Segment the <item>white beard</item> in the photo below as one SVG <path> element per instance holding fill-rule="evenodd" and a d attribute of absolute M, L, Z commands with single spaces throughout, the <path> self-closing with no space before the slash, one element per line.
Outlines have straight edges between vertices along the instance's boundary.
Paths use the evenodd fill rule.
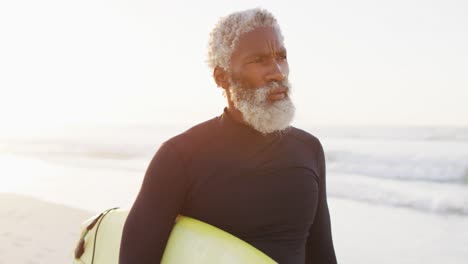
<path fill-rule="evenodd" d="M 277 82 L 273 82 L 264 87 L 249 89 L 247 89 L 231 81 L 230 94 L 235 107 L 242 113 L 245 122 L 256 130 L 264 134 L 271 133 L 277 131 L 282 131 L 289 127 L 294 117 L 295 108 L 289 96 L 291 89 L 289 82 L 286 80 L 278 84 Z M 271 90 L 281 86 L 288 88 L 288 92 L 286 97 L 280 101 L 270 102 L 268 99 L 268 95 Z"/>

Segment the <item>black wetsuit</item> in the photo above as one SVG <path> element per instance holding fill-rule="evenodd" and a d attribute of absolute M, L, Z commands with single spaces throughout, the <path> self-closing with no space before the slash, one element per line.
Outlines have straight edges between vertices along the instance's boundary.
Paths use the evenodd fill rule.
<path fill-rule="evenodd" d="M 254 246 L 281 264 L 302 264 L 337 263 L 331 235 L 330 220 L 326 197 L 325 178 L 325 163 L 323 149 L 318 139 L 308 133 L 293 127 L 286 132 L 263 135 L 252 128 L 234 120 L 225 108 L 222 115 L 200 124 L 162 144 L 149 165 L 140 191 L 131 209 L 125 224 L 121 243 L 119 264 L 149 264 L 159 263 L 176 216 L 180 214 L 195 218 L 220 228 L 238 237 Z"/>

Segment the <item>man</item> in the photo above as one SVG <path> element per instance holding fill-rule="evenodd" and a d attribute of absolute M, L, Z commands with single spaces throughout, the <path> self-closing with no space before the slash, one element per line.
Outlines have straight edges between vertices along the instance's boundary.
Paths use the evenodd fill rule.
<path fill-rule="evenodd" d="M 326 263 L 337 263 L 331 236 L 330 219 L 326 196 L 324 152 L 318 139 L 306 132 L 290 126 L 295 110 L 290 98 L 290 86 L 287 79 L 289 72 L 286 51 L 280 29 L 274 17 L 266 10 L 252 9 L 234 13 L 222 19 L 216 26 L 211 35 L 209 46 L 208 62 L 213 71 L 214 80 L 225 92 L 228 104 L 221 115 L 198 125 L 166 141 L 156 153 L 147 170 L 141 189 L 125 223 L 121 244 L 119 264 L 134 264 L 159 263 L 176 216 L 180 214 L 192 217 L 220 228 L 251 244 L 281 264 Z"/>

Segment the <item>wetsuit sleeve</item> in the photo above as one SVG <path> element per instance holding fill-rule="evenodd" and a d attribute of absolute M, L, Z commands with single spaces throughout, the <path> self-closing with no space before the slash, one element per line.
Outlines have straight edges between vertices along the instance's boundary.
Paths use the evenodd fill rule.
<path fill-rule="evenodd" d="M 309 231 L 309 235 L 306 246 L 306 264 L 332 264 L 337 263 L 332 239 L 331 230 L 330 217 L 327 203 L 326 188 L 326 172 L 324 151 L 318 139 L 317 153 L 318 166 L 317 171 L 319 178 L 319 198 L 317 210 L 314 222 L 311 226 Z"/>
<path fill-rule="evenodd" d="M 153 158 L 146 172 L 141 188 L 125 222 L 122 235 L 121 242 L 119 260 L 119 264 L 149 264 L 160 263 L 165 247 L 176 217 L 180 212 L 182 208 L 188 187 L 184 166 L 177 152 L 173 146 L 167 142 L 162 145 Z"/>

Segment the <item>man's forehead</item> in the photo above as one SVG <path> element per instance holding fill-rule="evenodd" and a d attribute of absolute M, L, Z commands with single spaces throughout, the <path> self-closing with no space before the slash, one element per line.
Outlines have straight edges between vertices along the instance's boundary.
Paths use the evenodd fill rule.
<path fill-rule="evenodd" d="M 282 38 L 280 34 L 275 28 L 271 27 L 261 27 L 249 32 L 244 33 L 240 36 L 238 44 L 234 53 L 236 53 L 243 57 L 255 55 L 258 53 L 285 52 L 284 44 Z"/>

